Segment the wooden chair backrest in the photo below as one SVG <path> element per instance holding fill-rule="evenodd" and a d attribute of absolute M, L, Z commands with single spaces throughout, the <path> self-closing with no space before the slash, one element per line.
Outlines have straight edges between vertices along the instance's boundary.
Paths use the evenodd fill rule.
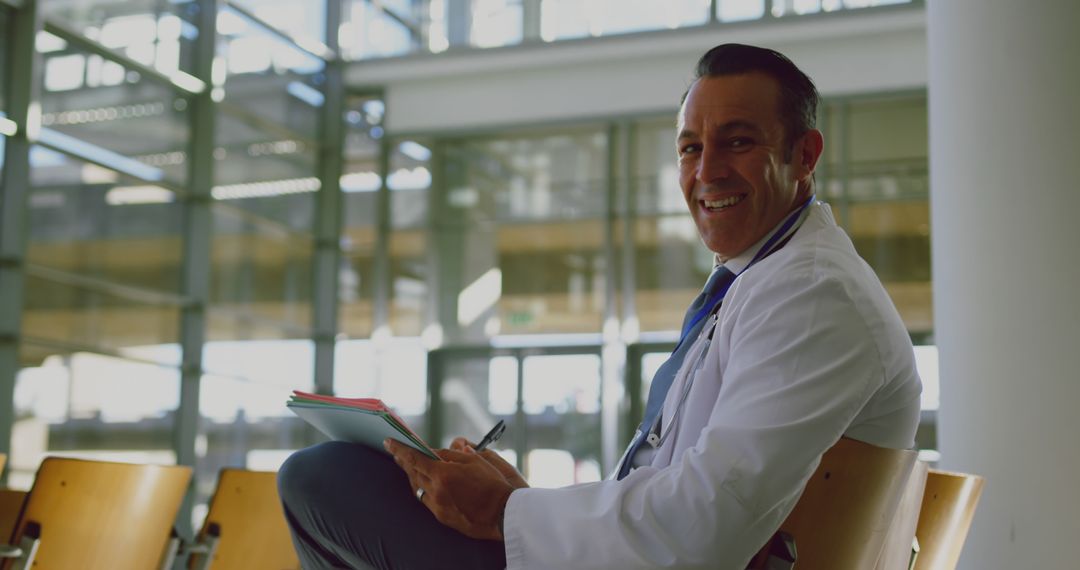
<path fill-rule="evenodd" d="M 22 508 L 24 499 L 27 494 L 26 492 L 0 488 L 0 542 L 8 542 Z M 6 454 L 0 452 L 0 473 L 6 464 Z"/>
<path fill-rule="evenodd" d="M 23 491 L 8 489 L 0 489 L 0 541 L 7 543 L 13 544 L 11 537 L 24 505 L 27 492 Z"/>
<path fill-rule="evenodd" d="M 883 448 L 843 437 L 823 455 L 820 465 L 810 479 L 796 506 L 780 528 L 794 537 L 797 551 L 796 567 L 800 570 L 864 570 L 873 568 L 881 553 L 885 539 L 917 458 L 917 452 Z"/>
<path fill-rule="evenodd" d="M 294 549 L 277 489 L 275 472 L 250 471 L 239 469 L 222 469 L 216 491 L 210 503 L 206 519 L 199 537 L 204 538 L 210 524 L 217 524 L 220 531 L 220 539 L 210 566 L 210 570 L 222 570 L 259 568 L 269 570 L 300 569 L 300 564 Z"/>
<path fill-rule="evenodd" d="M 21 536 L 28 522 L 37 522 L 41 527 L 41 542 L 34 564 L 34 570 L 149 570 L 160 566 L 177 514 L 191 477 L 191 468 L 183 466 L 141 465 L 49 457 L 42 462 L 12 538 Z"/>
<path fill-rule="evenodd" d="M 916 535 L 916 530 L 928 473 L 928 464 L 922 461 L 916 461 L 886 537 L 881 556 L 874 570 L 909 570 L 912 554 L 912 545 Z"/>
<path fill-rule="evenodd" d="M 931 470 L 929 473 L 916 535 L 920 543 L 921 550 L 916 563 L 916 570 L 951 570 L 956 567 L 984 485 L 984 478 L 974 475 Z"/>

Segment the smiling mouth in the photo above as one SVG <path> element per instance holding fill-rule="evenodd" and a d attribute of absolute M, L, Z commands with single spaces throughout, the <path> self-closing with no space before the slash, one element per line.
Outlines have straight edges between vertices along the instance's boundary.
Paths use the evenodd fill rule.
<path fill-rule="evenodd" d="M 723 211 L 738 204 L 746 198 L 746 194 L 740 194 L 738 195 L 732 196 L 719 200 L 701 200 L 700 202 L 704 208 L 710 211 Z"/>

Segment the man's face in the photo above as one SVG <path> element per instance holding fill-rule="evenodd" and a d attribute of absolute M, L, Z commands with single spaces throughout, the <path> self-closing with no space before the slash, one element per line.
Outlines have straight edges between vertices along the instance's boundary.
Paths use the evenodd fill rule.
<path fill-rule="evenodd" d="M 791 147 L 790 160 L 784 160 L 789 148 L 780 114 L 778 83 L 768 75 L 756 73 L 703 78 L 696 81 L 690 89 L 679 115 L 677 145 L 681 189 L 705 245 L 725 260 L 738 255 L 757 242 L 788 214 L 809 198 L 811 176 L 821 149 L 821 134 L 813 130 L 798 138 Z"/>

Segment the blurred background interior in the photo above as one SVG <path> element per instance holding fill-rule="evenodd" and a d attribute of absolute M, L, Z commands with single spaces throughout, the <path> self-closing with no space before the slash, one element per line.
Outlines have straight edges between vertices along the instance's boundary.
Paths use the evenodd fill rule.
<path fill-rule="evenodd" d="M 784 50 L 817 81 L 824 97 L 818 120 L 828 145 L 817 175 L 818 192 L 883 281 L 911 334 L 925 388 L 918 444 L 924 459 L 936 462 L 937 360 L 931 290 L 925 4 L 899 0 L 4 0 L 0 2 L 0 107 L 4 219 L 0 337 L 0 435 L 10 441 L 9 486 L 27 488 L 45 454 L 194 465 L 197 481 L 184 518 L 200 522 L 220 468 L 274 469 L 293 451 L 319 439 L 283 406 L 291 389 L 384 399 L 435 445 L 461 434 L 476 440 L 500 418 L 510 426 L 500 447 L 537 486 L 599 480 L 612 467 L 638 420 L 651 375 L 675 342 L 682 312 L 712 267 L 677 189 L 673 118 L 697 55 L 723 40 L 762 44 Z"/>

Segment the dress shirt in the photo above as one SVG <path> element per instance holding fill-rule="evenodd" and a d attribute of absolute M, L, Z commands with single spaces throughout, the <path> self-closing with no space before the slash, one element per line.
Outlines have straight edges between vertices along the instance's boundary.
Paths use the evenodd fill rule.
<path fill-rule="evenodd" d="M 503 520 L 508 570 L 574 569 L 699 568 L 742 570 L 791 510 L 823 455 L 842 435 L 883 447 L 911 448 L 919 418 L 921 387 L 908 334 L 884 289 L 870 267 L 858 257 L 849 238 L 836 225 L 827 204 L 813 203 L 804 221 L 786 246 L 738 276 L 716 316 L 715 328 L 707 326 L 693 344 L 664 402 L 661 445 L 645 464 L 623 478 L 556 489 L 519 489 L 510 495 Z M 726 263 L 738 272 L 742 255 Z"/>

